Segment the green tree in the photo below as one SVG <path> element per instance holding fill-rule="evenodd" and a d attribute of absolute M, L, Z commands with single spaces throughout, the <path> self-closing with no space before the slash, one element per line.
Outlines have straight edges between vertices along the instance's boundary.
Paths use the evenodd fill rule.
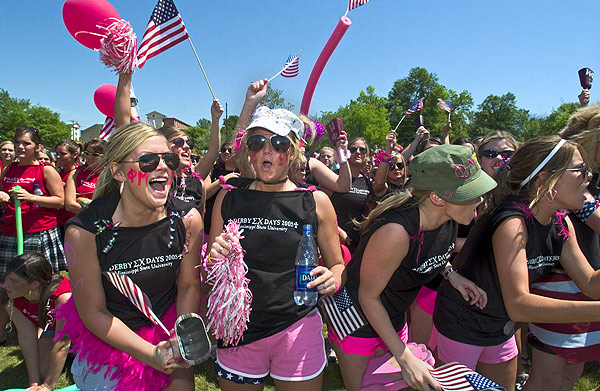
<path fill-rule="evenodd" d="M 342 119 L 344 124 L 344 130 L 347 132 L 349 141 L 354 138 L 359 137 L 363 137 L 370 146 L 374 147 L 375 145 L 382 146 L 385 141 L 385 136 L 390 132 L 390 126 L 387 120 L 388 112 L 386 108 L 386 99 L 376 95 L 374 87 L 370 85 L 366 87 L 366 91 L 361 91 L 356 100 L 351 100 L 349 104 L 340 108 L 334 112 L 323 112 L 318 120 L 325 125 L 332 119 L 338 117 Z M 323 140 L 323 147 L 329 141 Z"/>
<path fill-rule="evenodd" d="M 507 130 L 520 140 L 524 140 L 528 133 L 527 128 L 530 118 L 529 111 L 524 109 L 518 108 L 516 104 L 516 96 L 509 92 L 501 96 L 490 95 L 477 107 L 477 111 L 473 114 L 471 123 L 469 127 L 469 133 L 471 136 L 484 135 L 494 130 Z M 530 131 L 534 131 L 537 126 L 534 122 L 530 125 Z"/>
<path fill-rule="evenodd" d="M 194 148 L 194 153 L 199 153 L 208 149 L 210 136 L 210 129 L 204 128 L 197 126 L 192 126 L 185 129 L 186 133 L 188 134 L 189 138 L 193 140 L 195 145 Z"/>
<path fill-rule="evenodd" d="M 465 90 L 459 93 L 440 84 L 436 74 L 428 72 L 425 68 L 415 67 L 410 70 L 407 77 L 396 81 L 388 95 L 386 106 L 389 112 L 388 118 L 391 128 L 395 128 L 414 100 L 423 98 L 423 111 L 407 116 L 397 129 L 399 143 L 406 144 L 413 140 L 416 128 L 413 123 L 415 116 L 421 114 L 424 118 L 425 127 L 435 136 L 440 136 L 443 126 L 448 120 L 448 114 L 437 106 L 438 99 L 449 100 L 453 102 L 451 118 L 453 128 L 450 134 L 451 139 L 461 136 L 466 136 L 468 120 L 473 104 L 472 94 Z"/>
<path fill-rule="evenodd" d="M 207 118 L 201 118 L 203 119 L 199 119 L 196 123 L 196 126 L 205 129 L 210 129 L 212 123 L 211 120 L 205 119 Z"/>
<path fill-rule="evenodd" d="M 272 109 L 279 108 L 283 108 L 292 111 L 294 110 L 294 105 L 288 102 L 286 102 L 283 96 L 283 92 L 284 91 L 272 88 L 270 84 L 267 84 L 267 90 L 265 98 L 260 102 Z"/>
<path fill-rule="evenodd" d="M 31 105 L 30 101 L 26 99 L 11 98 L 7 90 L 0 89 L 0 137 L 7 139 L 13 139 L 17 126 L 28 126 L 37 128 L 40 132 L 43 142 L 49 149 L 53 150 L 55 145 L 62 139 L 70 137 L 70 129 L 64 122 L 60 120 L 60 115 L 45 107 L 37 105 Z"/>
<path fill-rule="evenodd" d="M 223 125 L 221 128 L 221 135 L 222 143 L 226 141 L 230 141 L 233 139 L 235 126 L 240 116 L 236 115 L 231 115 L 226 118 L 223 119 Z"/>

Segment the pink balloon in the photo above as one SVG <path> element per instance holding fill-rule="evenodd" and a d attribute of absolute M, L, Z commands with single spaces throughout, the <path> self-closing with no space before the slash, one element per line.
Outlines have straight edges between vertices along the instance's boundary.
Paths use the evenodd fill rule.
<path fill-rule="evenodd" d="M 116 91 L 117 87 L 115 85 L 105 84 L 100 86 L 95 90 L 94 95 L 94 102 L 99 111 L 103 114 L 109 117 L 114 118 L 114 103 L 116 95 Z"/>
<path fill-rule="evenodd" d="M 342 16 L 336 27 L 329 38 L 319 56 L 312 71 L 305 88 L 300 111 L 303 114 L 308 115 L 308 113 L 313 95 L 318 81 L 327 62 L 343 36 L 351 24 L 351 20 L 346 16 Z"/>
<path fill-rule="evenodd" d="M 114 18 L 121 19 L 118 13 L 112 5 L 107 0 L 66 0 L 63 6 L 62 14 L 65 25 L 70 34 L 79 42 L 88 48 L 96 50 L 100 48 L 100 41 L 101 37 L 89 33 L 102 34 L 105 32 L 96 25 L 107 26 L 112 22 L 107 18 Z"/>

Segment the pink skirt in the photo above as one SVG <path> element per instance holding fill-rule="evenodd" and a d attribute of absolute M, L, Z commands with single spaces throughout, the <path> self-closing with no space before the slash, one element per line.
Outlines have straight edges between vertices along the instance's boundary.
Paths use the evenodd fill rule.
<path fill-rule="evenodd" d="M 165 389 L 170 383 L 170 375 L 157 370 L 143 363 L 103 341 L 87 329 L 79 317 L 76 307 L 72 298 L 56 310 L 58 319 L 64 319 L 65 323 L 62 329 L 56 333 L 55 340 L 60 340 L 67 336 L 72 343 L 70 351 L 78 354 L 79 360 L 85 359 L 92 372 L 96 373 L 102 369 L 106 371 L 105 376 L 115 368 L 110 380 L 118 379 L 118 385 L 115 391 L 138 390 L 149 391 Z M 134 330 L 136 334 L 146 341 L 155 345 L 161 341 L 170 339 L 159 326 L 153 325 Z M 160 319 L 168 329 L 173 329 L 176 318 L 176 306 L 174 303 Z"/>

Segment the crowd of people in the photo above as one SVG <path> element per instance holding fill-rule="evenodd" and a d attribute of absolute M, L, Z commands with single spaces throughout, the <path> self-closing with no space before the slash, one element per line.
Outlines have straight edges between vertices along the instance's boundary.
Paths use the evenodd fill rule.
<path fill-rule="evenodd" d="M 291 111 L 260 106 L 267 90 L 267 79 L 250 83 L 232 141 L 220 139 L 219 122 L 223 109 L 216 98 L 212 103 L 209 149 L 198 162 L 192 161 L 194 142 L 182 128 L 152 126 L 132 119 L 130 100 L 131 74 L 120 74 L 115 101 L 116 130 L 108 142 L 96 138 L 82 145 L 72 140 L 61 140 L 52 153 L 44 148 L 37 128 L 18 127 L 13 140 L 0 143 L 0 200 L 3 211 L 0 244 L 0 344 L 6 344 L 6 324 L 13 322 L 28 372 L 28 390 L 54 390 L 69 352 L 75 354 L 70 370 L 80 390 L 194 390 L 194 368 L 176 357 L 170 335 L 158 323 L 172 330 L 178 317 L 190 313 L 207 314 L 207 299 L 213 287 L 206 282 L 212 260 L 235 257 L 238 246 L 242 247 L 252 308 L 240 341 L 234 345 L 213 337 L 213 366 L 222 390 L 260 390 L 270 375 L 278 390 L 321 390 L 327 361 L 337 360 L 347 389 L 359 391 L 369 360 L 391 351 L 408 386 L 417 391 L 442 390 L 427 365 L 406 348 L 409 341 L 424 344 L 433 352 L 437 366 L 457 361 L 507 389 L 572 391 L 585 363 L 599 358 L 600 344 L 585 336 L 600 330 L 600 209 L 600 105 L 581 107 L 555 135 L 520 142 L 502 129 L 472 140 L 462 137 L 450 142 L 451 122 L 446 123 L 438 139 L 421 125 L 411 143 L 400 147 L 393 130 L 386 137 L 382 149 L 371 149 L 363 137 L 349 139 L 343 130 L 316 154 L 316 123 Z M 324 335 L 321 306 L 295 302 L 297 247 L 303 235 L 311 235 L 318 250 L 319 264 L 311 272 L 307 288 L 353 305 L 364 323 L 339 336 L 330 326 Z M 160 322 L 125 297 L 112 275 L 125 276 Z M 225 229 L 234 222 L 244 231 L 240 237 Z"/>

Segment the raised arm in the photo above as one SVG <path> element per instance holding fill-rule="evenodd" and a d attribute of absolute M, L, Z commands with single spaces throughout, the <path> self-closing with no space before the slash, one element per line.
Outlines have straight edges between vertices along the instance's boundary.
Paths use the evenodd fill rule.
<path fill-rule="evenodd" d="M 132 73 L 121 73 L 119 76 L 114 104 L 115 126 L 118 127 L 130 123 L 131 119 L 131 106 L 130 91 L 131 87 Z"/>
<path fill-rule="evenodd" d="M 202 178 L 206 178 L 209 174 L 217 158 L 221 142 L 220 131 L 220 118 L 224 110 L 218 99 L 214 99 L 211 108 L 211 124 L 209 144 L 208 150 L 199 163 L 195 166 L 195 170 Z"/>
<path fill-rule="evenodd" d="M 336 174 L 323 163 L 319 160 L 311 157 L 309 161 L 309 166 L 314 178 L 321 188 L 326 191 L 331 192 L 345 193 L 351 190 L 352 183 L 352 177 L 348 162 L 340 163 L 340 169 L 339 174 Z M 341 131 L 339 136 L 334 146 L 335 154 L 338 154 L 337 150 L 341 149 L 343 153 L 347 153 L 347 146 L 348 144 L 346 132 Z"/>
<path fill-rule="evenodd" d="M 421 140 L 429 138 L 430 134 L 428 130 L 421 125 L 417 131 L 413 140 L 408 147 L 404 148 L 401 153 L 404 158 L 406 162 L 409 162 L 413 154 Z"/>
<path fill-rule="evenodd" d="M 235 131 L 245 130 L 250 124 L 253 112 L 266 95 L 268 79 L 264 79 L 258 81 L 252 82 L 248 88 L 243 107 L 235 127 Z"/>
<path fill-rule="evenodd" d="M 392 130 L 386 137 L 386 143 L 384 151 L 385 155 L 380 161 L 378 169 L 377 169 L 373 185 L 373 189 L 375 197 L 380 197 L 386 194 L 388 189 L 387 180 L 388 169 L 392 159 L 392 154 L 393 148 L 396 144 L 396 132 Z"/>

